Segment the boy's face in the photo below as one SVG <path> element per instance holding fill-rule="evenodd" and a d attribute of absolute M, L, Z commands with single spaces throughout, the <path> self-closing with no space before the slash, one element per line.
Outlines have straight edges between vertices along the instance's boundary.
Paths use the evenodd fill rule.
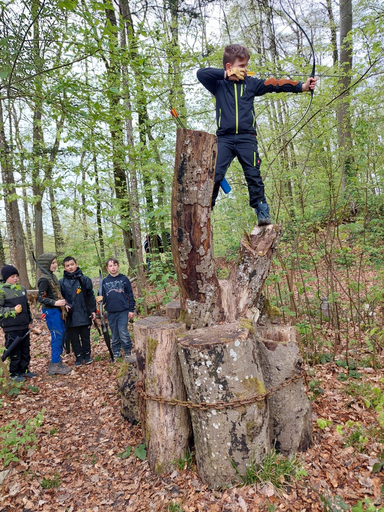
<path fill-rule="evenodd" d="M 19 275 L 18 274 L 14 274 L 14 275 L 9 276 L 6 281 L 6 283 L 11 284 L 15 284 L 17 283 L 19 279 Z"/>
<path fill-rule="evenodd" d="M 249 59 L 242 59 L 236 58 L 236 60 L 232 63 L 227 63 L 226 66 L 226 70 L 228 70 L 235 67 L 246 69 L 249 61 Z"/>
<path fill-rule="evenodd" d="M 111 261 L 109 261 L 107 265 L 107 269 L 110 275 L 114 276 L 118 275 L 119 271 L 119 264 L 115 263 Z"/>
<path fill-rule="evenodd" d="M 57 260 L 55 257 L 54 261 L 53 259 L 50 266 L 50 270 L 51 272 L 55 272 L 57 270 L 58 262 L 57 264 Z"/>
<path fill-rule="evenodd" d="M 64 268 L 68 273 L 72 273 L 76 271 L 78 267 L 77 261 L 76 263 L 74 259 L 67 261 L 64 264 Z"/>

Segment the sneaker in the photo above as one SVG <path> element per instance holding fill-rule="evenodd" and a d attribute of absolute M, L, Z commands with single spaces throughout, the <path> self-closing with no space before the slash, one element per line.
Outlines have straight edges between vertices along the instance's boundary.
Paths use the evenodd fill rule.
<path fill-rule="evenodd" d="M 75 366 L 77 367 L 82 366 L 83 361 L 83 357 L 82 356 L 78 356 L 76 357 Z"/>
<path fill-rule="evenodd" d="M 130 355 L 125 355 L 124 360 L 124 361 L 128 363 L 133 364 L 137 362 L 137 359 L 135 354 L 128 354 Z"/>
<path fill-rule="evenodd" d="M 61 361 L 57 363 L 51 363 L 49 364 L 48 371 L 49 375 L 54 375 L 56 374 L 65 375 L 71 372 L 72 370 L 73 369 L 65 365 Z"/>
<path fill-rule="evenodd" d="M 122 354 L 120 353 L 113 353 L 114 359 L 117 359 L 122 357 Z"/>
<path fill-rule="evenodd" d="M 16 375 L 10 378 L 12 379 L 12 380 L 16 382 L 24 382 L 25 380 L 25 378 L 21 375 Z"/>
<path fill-rule="evenodd" d="M 29 371 L 28 371 L 22 375 L 25 377 L 30 378 L 38 377 L 37 376 L 37 374 Z"/>
<path fill-rule="evenodd" d="M 271 224 L 271 222 L 269 208 L 268 204 L 265 202 L 259 202 L 255 209 L 258 219 L 258 226 L 263 226 Z"/>
<path fill-rule="evenodd" d="M 93 360 L 90 355 L 86 355 L 85 357 L 84 355 L 84 363 L 87 365 L 91 364 L 93 361 Z"/>

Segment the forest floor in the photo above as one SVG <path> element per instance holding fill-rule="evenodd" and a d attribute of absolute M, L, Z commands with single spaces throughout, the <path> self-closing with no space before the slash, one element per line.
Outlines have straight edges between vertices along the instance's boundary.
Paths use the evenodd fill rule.
<path fill-rule="evenodd" d="M 31 371 L 38 373 L 37 377 L 23 384 L 18 395 L 2 395 L 0 406 L 0 428 L 13 421 L 24 423 L 43 411 L 43 423 L 36 429 L 37 447 L 19 451 L 19 461 L 12 462 L 5 468 L 0 467 L 0 510 L 4 512 L 84 512 L 197 511 L 222 512 L 348 510 L 361 499 L 380 508 L 383 498 L 384 434 L 379 424 L 377 411 L 363 400 L 371 398 L 373 387 L 383 391 L 384 369 L 359 368 L 352 372 L 331 362 L 309 368 L 313 414 L 313 445 L 307 452 L 299 455 L 307 475 L 278 495 L 270 485 L 239 486 L 223 490 L 209 490 L 200 480 L 193 464 L 161 477 L 150 471 L 147 460 L 141 460 L 133 453 L 126 458 L 119 457 L 130 445 L 134 448 L 143 443 L 140 427 L 131 425 L 120 415 L 120 401 L 116 379 L 121 363 L 110 364 L 103 341 L 94 341 L 93 364 L 74 369 L 68 376 L 48 376 L 47 371 L 49 356 L 49 334 L 45 324 L 41 323 L 42 335 L 32 335 L 32 350 Z M 371 468 L 381 460 L 383 464 L 379 472 L 374 473 Z M 70 366 L 74 363 L 72 354 L 65 358 Z"/>

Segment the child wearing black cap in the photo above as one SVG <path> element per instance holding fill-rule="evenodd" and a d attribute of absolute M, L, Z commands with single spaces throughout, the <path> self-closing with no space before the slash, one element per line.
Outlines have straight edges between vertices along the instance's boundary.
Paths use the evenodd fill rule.
<path fill-rule="evenodd" d="M 23 338 L 10 356 L 10 366 L 9 370 L 12 379 L 18 382 L 24 381 L 26 377 L 32 378 L 37 375 L 29 371 L 30 355 L 30 340 L 28 331 L 33 321 L 27 298 L 26 288 L 18 284 L 19 276 L 18 270 L 12 265 L 5 265 L 1 270 L 1 274 L 3 281 L 0 285 L 0 324 L 5 334 L 5 347 L 9 348 L 13 341 L 18 337 Z"/>

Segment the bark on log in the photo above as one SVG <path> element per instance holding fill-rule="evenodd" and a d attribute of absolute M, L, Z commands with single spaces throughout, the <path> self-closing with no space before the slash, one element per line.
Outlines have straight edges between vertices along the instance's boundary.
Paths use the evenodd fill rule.
<path fill-rule="evenodd" d="M 188 399 L 195 403 L 214 403 L 218 401 L 230 402 L 235 399 L 245 399 L 256 394 L 263 394 L 265 389 L 254 341 L 250 338 L 248 329 L 240 327 L 237 323 L 198 329 L 179 339 L 179 353 Z M 191 409 L 198 473 L 202 480 L 211 487 L 230 485 L 240 481 L 239 476 L 233 466 L 234 462 L 241 474 L 245 474 L 247 465 L 253 460 L 257 463 L 261 461 L 269 447 L 269 419 L 267 402 L 265 400 L 232 408 L 203 410 L 195 408 Z"/>
<path fill-rule="evenodd" d="M 137 372 L 138 382 L 145 382 L 146 374 L 146 351 L 148 334 L 148 330 L 164 323 L 164 317 L 156 316 L 150 316 L 133 323 L 134 336 L 135 352 L 137 360 Z M 140 417 L 143 436 L 144 438 L 146 434 L 146 404 L 144 399 L 140 395 L 139 400 Z"/>
<path fill-rule="evenodd" d="M 148 458 L 151 469 L 157 474 L 162 474 L 172 469 L 176 461 L 184 458 L 191 439 L 192 432 L 190 416 L 187 408 L 148 399 L 146 403 L 146 438 L 148 449 Z M 146 362 L 146 392 L 150 395 L 185 401 L 186 395 L 177 349 L 176 338 L 185 332 L 185 324 L 179 323 L 170 323 L 168 318 L 163 317 L 163 322 L 153 327 L 148 328 L 147 335 Z"/>
<path fill-rule="evenodd" d="M 224 320 L 220 289 L 215 271 L 213 255 L 213 248 L 211 244 L 211 222 L 210 218 L 213 181 L 217 149 L 215 136 L 204 132 L 177 129 L 175 168 L 172 195 L 172 252 L 180 290 L 181 300 L 181 307 L 185 314 L 185 322 L 192 327 L 201 327 L 211 325 Z"/>
<path fill-rule="evenodd" d="M 121 394 L 121 413 L 124 418 L 134 425 L 138 424 L 140 420 L 139 397 L 136 387 L 137 379 L 137 367 L 131 364 L 123 363 L 117 377 L 117 382 L 119 390 Z"/>
<path fill-rule="evenodd" d="M 211 238 L 211 202 L 216 154 L 216 137 L 204 132 L 179 129 L 177 133 L 175 167 L 172 200 L 172 252 L 180 290 L 182 315 L 188 326 L 195 328 L 209 326 L 223 322 L 231 323 L 243 316 L 254 320 L 257 313 L 257 305 L 264 282 L 269 272 L 273 256 L 282 233 L 281 226 L 271 225 L 261 228 L 256 226 L 251 233 L 242 238 L 238 258 L 231 271 L 228 280 L 219 282 L 216 275 Z"/>
<path fill-rule="evenodd" d="M 255 226 L 250 235 L 246 234 L 241 239 L 239 252 L 236 262 L 232 267 L 228 279 L 219 281 L 222 291 L 222 302 L 225 313 L 225 322 L 233 322 L 239 318 L 245 317 L 256 322 L 259 314 L 257 307 L 264 283 L 269 273 L 273 257 L 282 234 L 282 230 L 281 226 L 271 224 L 264 227 Z"/>
<path fill-rule="evenodd" d="M 286 455 L 300 451 L 306 451 L 312 442 L 312 411 L 311 404 L 305 393 L 303 378 L 298 379 L 269 397 L 271 442 L 275 445 L 277 450 Z M 269 326 L 255 326 L 256 347 L 258 352 L 267 389 L 274 388 L 293 376 L 300 374 L 303 364 L 296 341 L 295 327 L 271 325 Z"/>

